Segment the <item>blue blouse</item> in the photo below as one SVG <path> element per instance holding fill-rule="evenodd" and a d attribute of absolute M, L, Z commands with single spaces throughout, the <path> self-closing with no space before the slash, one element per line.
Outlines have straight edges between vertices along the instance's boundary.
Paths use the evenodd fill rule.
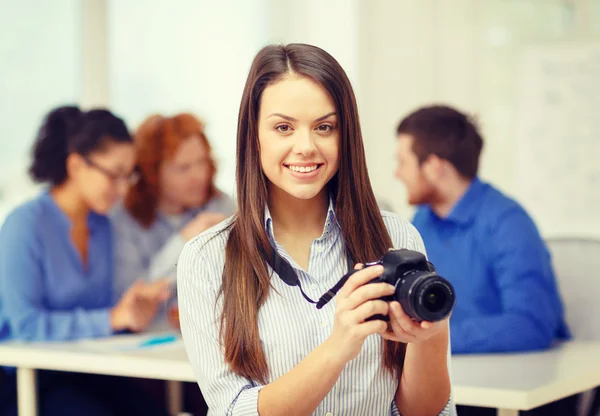
<path fill-rule="evenodd" d="M 34 199 L 16 208 L 6 219 L 0 230 L 0 341 L 15 339 L 30 341 L 60 341 L 111 335 L 110 310 L 112 303 L 113 255 L 110 223 L 106 217 L 90 212 L 88 219 L 90 235 L 87 264 L 84 264 L 70 237 L 72 224 L 47 191 Z"/>

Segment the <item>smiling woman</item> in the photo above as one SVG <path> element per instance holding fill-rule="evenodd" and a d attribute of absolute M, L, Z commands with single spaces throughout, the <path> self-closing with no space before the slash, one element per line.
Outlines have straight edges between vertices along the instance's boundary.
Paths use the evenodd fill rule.
<path fill-rule="evenodd" d="M 269 181 L 269 197 L 276 201 L 282 193 L 303 200 L 312 199 L 321 192 L 327 201 L 326 185 L 338 170 L 339 136 L 338 122 L 334 104 L 326 90 L 321 86 L 309 78 L 291 74 L 268 88 L 263 92 L 261 111 L 259 117 L 258 135 L 261 152 L 261 164 L 265 175 Z"/>
<path fill-rule="evenodd" d="M 454 414 L 447 365 L 448 339 L 447 321 L 418 324 L 407 317 L 397 302 L 388 303 L 378 298 L 393 292 L 395 287 L 384 283 L 365 284 L 382 273 L 382 268 L 368 267 L 353 274 L 332 302 L 319 309 L 304 299 L 316 298 L 334 285 L 348 270 L 348 261 L 362 263 L 380 258 L 391 247 L 425 251 L 420 236 L 408 222 L 378 209 L 368 176 L 355 96 L 345 72 L 333 57 L 318 47 L 301 44 L 264 47 L 253 60 L 240 105 L 237 144 L 237 175 L 238 213 L 233 218 L 189 241 L 178 261 L 178 287 L 181 327 L 189 358 L 210 409 L 209 414 L 265 414 L 276 415 L 303 414 L 369 414 L 374 415 L 417 414 Z M 308 295 L 286 284 L 269 266 L 275 255 L 286 261 Z M 390 315 L 390 327 L 383 320 L 367 320 L 374 314 Z"/>

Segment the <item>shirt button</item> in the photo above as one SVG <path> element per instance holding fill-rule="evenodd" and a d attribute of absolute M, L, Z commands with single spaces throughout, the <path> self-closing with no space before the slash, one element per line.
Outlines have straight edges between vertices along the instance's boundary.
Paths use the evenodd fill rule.
<path fill-rule="evenodd" d="M 328 412 L 327 411 L 326 416 L 332 416 L 334 415 L 330 412 Z"/>
<path fill-rule="evenodd" d="M 324 321 L 321 323 L 322 328 L 323 327 L 324 328 L 328 326 L 328 322 Z"/>
<path fill-rule="evenodd" d="M 316 290 L 318 289 L 318 285 L 316 284 L 312 284 L 311 287 L 312 290 Z"/>
<path fill-rule="evenodd" d="M 323 248 L 322 246 L 318 246 L 315 251 L 318 253 L 322 253 L 324 249 Z"/>

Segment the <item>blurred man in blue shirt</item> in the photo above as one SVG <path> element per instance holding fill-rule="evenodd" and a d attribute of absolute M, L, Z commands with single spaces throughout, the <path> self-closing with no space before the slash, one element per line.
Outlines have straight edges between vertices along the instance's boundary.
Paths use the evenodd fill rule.
<path fill-rule="evenodd" d="M 555 339 L 569 338 L 568 330 L 563 319 L 563 311 L 548 251 L 532 219 L 519 204 L 477 177 L 479 159 L 483 141 L 475 125 L 469 117 L 449 107 L 435 106 L 419 109 L 401 121 L 397 129 L 397 176 L 406 186 L 410 204 L 419 206 L 413 222 L 423 237 L 429 257 L 441 274 L 454 284 L 457 295 L 457 304 L 451 319 L 452 353 L 476 353 L 538 350 L 548 348 Z"/>
<path fill-rule="evenodd" d="M 477 177 L 479 158 L 483 145 L 483 140 L 475 124 L 469 117 L 454 109 L 442 105 L 418 109 L 399 123 L 397 130 L 397 178 L 405 184 L 410 204 L 418 206 L 413 222 L 424 240 L 428 256 L 440 274 L 453 283 L 457 297 L 457 303 L 450 320 L 452 354 L 507 352 L 539 350 L 550 347 L 555 340 L 569 339 L 569 332 L 563 317 L 563 309 L 548 251 L 532 219 L 518 203 Z M 560 414 L 573 414 L 577 401 L 576 395 L 521 414 L 533 415 Z M 467 416 L 496 414 L 494 409 L 459 406 L 459 414 Z"/>

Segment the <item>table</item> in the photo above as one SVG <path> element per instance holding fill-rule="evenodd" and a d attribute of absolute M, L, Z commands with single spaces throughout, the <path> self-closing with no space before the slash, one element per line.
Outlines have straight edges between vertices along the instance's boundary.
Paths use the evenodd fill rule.
<path fill-rule="evenodd" d="M 547 351 L 513 354 L 497 354 L 453 356 L 451 366 L 454 397 L 457 404 L 497 408 L 500 416 L 517 416 L 519 410 L 528 410 L 560 399 L 575 394 L 589 390 L 600 385 L 600 342 L 587 342 L 571 341 L 557 346 Z"/>
<path fill-rule="evenodd" d="M 534 353 L 454 356 L 451 363 L 454 399 L 457 404 L 497 408 L 500 416 L 516 416 L 519 410 L 528 410 L 573 394 L 583 392 L 600 385 L 600 342 L 567 342 L 547 351 Z M 35 416 L 37 408 L 35 377 L 35 370 L 39 369 L 169 380 L 177 382 L 196 382 L 181 340 L 174 343 L 129 351 L 124 349 L 133 342 L 137 342 L 150 335 L 134 335 L 67 343 L 26 344 L 15 342 L 0 344 L 0 365 L 18 367 L 19 416 Z M 172 393 L 177 394 L 177 384 L 171 384 Z M 178 407 L 175 402 L 173 412 Z"/>
<path fill-rule="evenodd" d="M 144 335 L 126 335 L 102 339 L 63 343 L 24 343 L 16 342 L 0 343 L 0 365 L 17 367 L 17 383 L 19 416 L 37 416 L 36 369 L 62 371 L 167 380 L 176 383 L 169 383 L 170 407 L 174 414 L 181 408 L 181 385 L 177 382 L 197 382 L 188 362 L 183 343 L 180 339 L 176 342 L 139 349 L 130 348 L 147 338 L 156 336 L 156 334 L 146 334 Z"/>

